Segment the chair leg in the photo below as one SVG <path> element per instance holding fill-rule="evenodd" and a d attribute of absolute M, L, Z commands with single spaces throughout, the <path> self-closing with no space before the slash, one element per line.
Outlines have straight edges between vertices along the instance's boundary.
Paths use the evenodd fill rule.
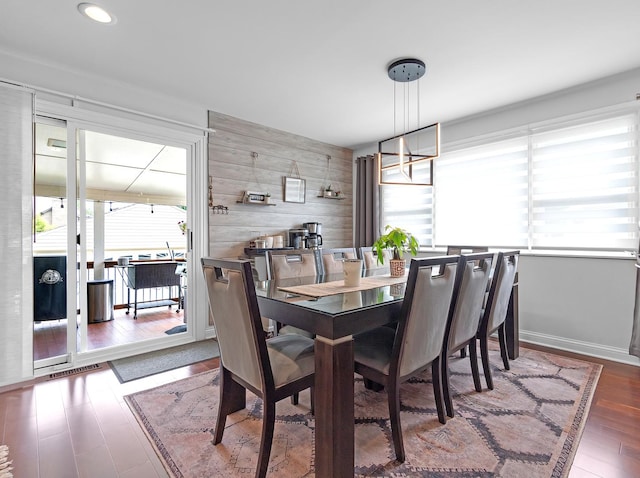
<path fill-rule="evenodd" d="M 295 394 L 291 395 L 291 404 L 294 405 L 298 405 L 299 401 L 299 393 L 293 393 Z"/>
<path fill-rule="evenodd" d="M 397 461 L 401 462 L 401 463 L 405 461 L 405 455 L 402 434 L 400 419 L 400 402 L 399 383 L 389 383 L 387 388 L 389 412 L 392 432 L 392 437 Z"/>
<path fill-rule="evenodd" d="M 441 363 L 442 370 L 441 374 L 442 380 L 443 402 L 444 401 L 447 416 L 453 419 L 454 415 L 452 400 L 450 394 L 450 386 L 449 382 L 450 378 L 450 374 L 448 364 L 448 357 L 446 351 L 442 356 L 442 365 Z"/>
<path fill-rule="evenodd" d="M 506 340 L 505 323 L 503 322 L 498 330 L 498 335 L 501 355 L 503 363 L 505 370 L 510 370 L 509 360 L 508 357 Z"/>
<path fill-rule="evenodd" d="M 464 348 L 460 349 L 460 358 L 465 358 L 466 356 L 466 347 L 462 347 Z"/>
<path fill-rule="evenodd" d="M 274 431 L 275 417 L 275 402 L 263 399 L 263 420 L 262 433 L 256 473 L 256 478 L 264 478 L 267 473 Z"/>
<path fill-rule="evenodd" d="M 384 389 L 384 385 L 374 381 L 365 377 L 363 377 L 363 381 L 365 388 L 365 389 L 374 391 L 375 392 L 379 392 L 383 390 Z"/>
<path fill-rule="evenodd" d="M 440 423 L 445 424 L 446 422 L 446 418 L 444 410 L 442 393 L 442 384 L 441 377 L 442 373 L 440 357 L 437 357 L 432 363 L 432 379 L 434 392 L 434 396 L 438 417 Z"/>
<path fill-rule="evenodd" d="M 246 407 L 246 390 L 239 384 L 233 380 L 229 371 L 221 366 L 220 375 L 220 396 L 215 430 L 213 444 L 216 445 L 221 442 L 223 435 L 227 416 L 232 413 Z"/>
<path fill-rule="evenodd" d="M 484 374 L 488 389 L 493 390 L 494 386 L 493 385 L 492 376 L 489 363 L 488 344 L 488 339 L 486 333 L 481 333 L 479 339 L 480 340 L 481 356 Z"/>
<path fill-rule="evenodd" d="M 315 393 L 315 389 L 312 385 L 312 387 L 310 387 L 310 405 L 311 409 L 310 411 L 312 415 L 315 415 L 315 398 L 314 400 Z"/>
<path fill-rule="evenodd" d="M 477 353 L 476 338 L 474 337 L 469 343 L 469 353 L 474 384 L 475 390 L 480 393 L 482 390 L 479 373 Z"/>

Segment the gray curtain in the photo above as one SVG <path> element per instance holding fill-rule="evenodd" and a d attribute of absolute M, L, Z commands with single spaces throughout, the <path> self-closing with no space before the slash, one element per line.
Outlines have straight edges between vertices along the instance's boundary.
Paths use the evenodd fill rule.
<path fill-rule="evenodd" d="M 358 157 L 356 161 L 356 191 L 355 246 L 360 247 L 371 246 L 380 234 L 379 217 L 380 210 L 379 203 L 379 193 L 377 160 L 374 155 L 369 155 Z"/>

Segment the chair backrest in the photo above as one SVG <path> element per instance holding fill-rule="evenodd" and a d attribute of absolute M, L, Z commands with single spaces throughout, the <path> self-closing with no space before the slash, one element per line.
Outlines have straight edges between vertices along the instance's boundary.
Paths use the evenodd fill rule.
<path fill-rule="evenodd" d="M 407 376 L 429 364 L 441 354 L 454 291 L 460 256 L 446 256 L 411 260 L 404 298 L 394 344 L 392 366 L 398 368 L 390 370 L 392 374 L 397 372 L 399 377 Z"/>
<path fill-rule="evenodd" d="M 455 352 L 477 335 L 486 291 L 490 275 L 494 253 L 478 253 L 460 256 L 461 262 L 462 274 L 458 274 L 458 278 L 454 295 L 454 303 L 452 308 L 446 336 L 447 346 L 447 352 Z"/>
<path fill-rule="evenodd" d="M 513 286 L 516 279 L 519 256 L 519 251 L 512 251 L 508 252 L 499 252 L 497 256 L 487 302 L 482 320 L 482 329 L 489 333 L 493 332 L 505 321 L 510 298 Z"/>
<path fill-rule="evenodd" d="M 249 261 L 202 258 L 201 260 L 207 288 L 209 305 L 216 331 L 222 365 L 229 371 L 255 388 L 264 392 L 266 387 L 274 387 L 273 378 L 266 345 L 266 337 L 263 329 L 251 268 Z"/>
<path fill-rule="evenodd" d="M 376 254 L 372 247 L 359 247 L 358 250 L 358 257 L 363 260 L 363 266 L 365 270 L 378 269 L 389 269 L 390 261 L 393 258 L 391 250 L 384 250 L 384 263 L 382 264 L 378 263 Z"/>
<path fill-rule="evenodd" d="M 482 246 L 467 246 L 451 245 L 447 246 L 447 250 L 446 255 L 460 255 L 464 254 L 477 253 L 488 252 L 488 247 Z"/>
<path fill-rule="evenodd" d="M 267 257 L 270 274 L 271 279 L 285 279 L 299 277 L 315 276 L 319 274 L 318 266 L 316 260 L 316 253 L 312 250 L 286 250 L 284 251 L 267 251 Z"/>
<path fill-rule="evenodd" d="M 331 249 L 323 249 L 322 254 L 323 270 L 324 274 L 337 274 L 343 272 L 343 263 L 345 259 L 357 259 L 356 248 L 333 248 Z"/>

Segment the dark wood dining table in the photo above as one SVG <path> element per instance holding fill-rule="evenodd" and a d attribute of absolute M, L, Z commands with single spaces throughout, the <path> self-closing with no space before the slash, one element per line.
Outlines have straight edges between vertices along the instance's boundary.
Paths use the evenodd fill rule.
<path fill-rule="evenodd" d="M 256 288 L 261 314 L 280 323 L 294 326 L 315 334 L 315 475 L 320 478 L 354 477 L 354 455 L 355 451 L 354 436 L 354 383 L 353 336 L 357 334 L 395 321 L 400 311 L 404 294 L 405 283 L 378 286 L 364 290 L 340 292 L 318 297 L 312 297 L 286 291 L 282 289 L 300 285 L 317 284 L 328 282 L 339 286 L 343 276 L 323 276 L 289 279 L 278 281 L 256 281 Z"/>

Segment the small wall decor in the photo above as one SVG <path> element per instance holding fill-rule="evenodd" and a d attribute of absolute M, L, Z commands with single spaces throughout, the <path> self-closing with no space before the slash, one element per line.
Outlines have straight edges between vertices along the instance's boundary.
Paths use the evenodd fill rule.
<path fill-rule="evenodd" d="M 284 202 L 305 203 L 306 187 L 306 180 L 301 179 L 296 161 L 294 160 L 290 169 L 288 176 L 283 177 L 284 195 Z"/>

